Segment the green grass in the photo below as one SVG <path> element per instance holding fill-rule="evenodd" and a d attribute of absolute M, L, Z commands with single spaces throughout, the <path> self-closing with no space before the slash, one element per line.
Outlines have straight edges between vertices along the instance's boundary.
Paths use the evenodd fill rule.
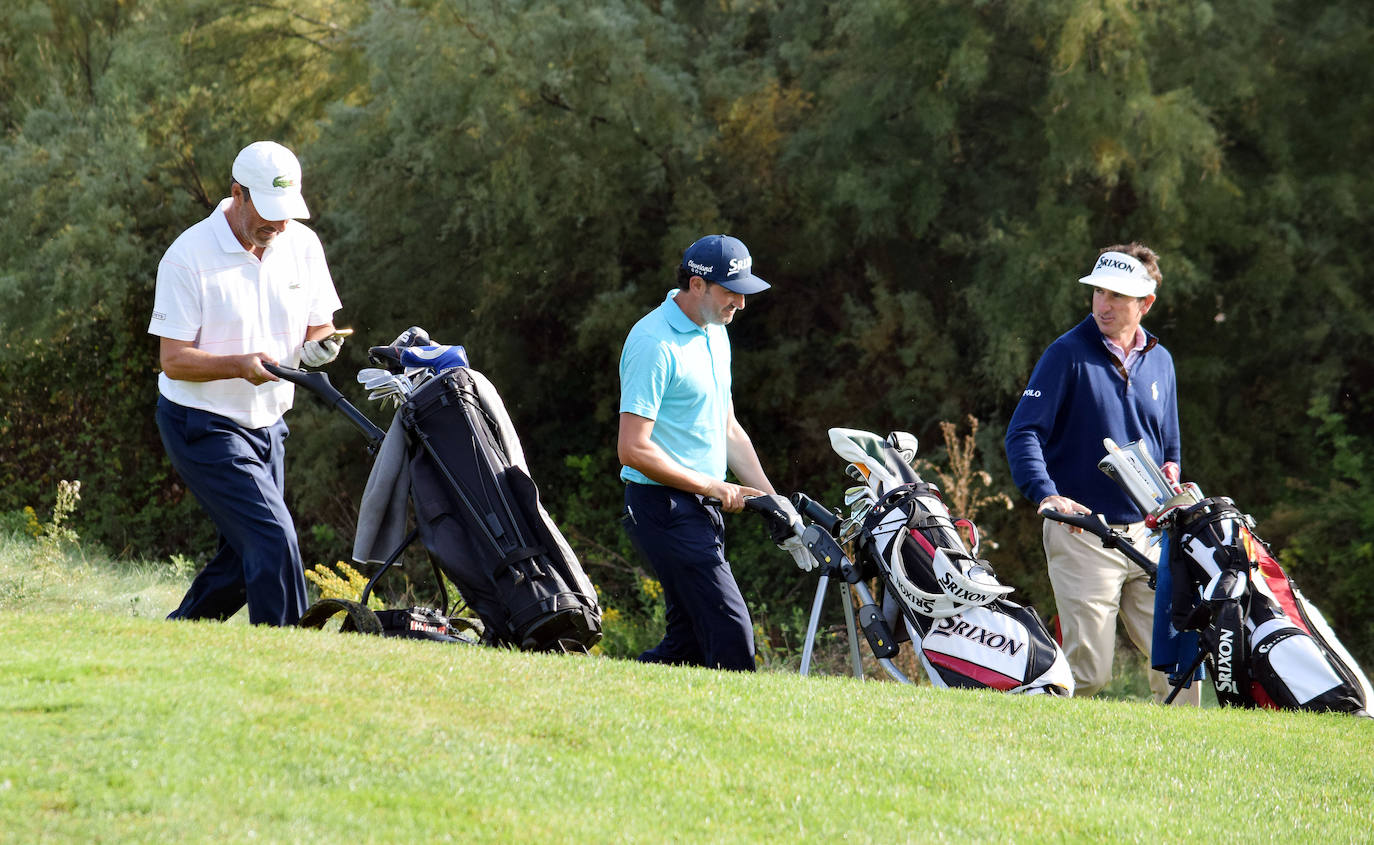
<path fill-rule="evenodd" d="M 47 559 L 34 562 L 32 543 L 0 542 L 0 842 L 601 842 L 1062 841 L 1146 840 L 1343 842 L 1369 840 L 1374 777 L 1369 761 L 1374 722 L 1338 716 L 1159 707 L 1123 700 L 1048 700 L 769 672 L 747 675 L 651 666 L 603 658 L 549 656 L 313 631 L 160 621 L 185 584 L 167 568 Z"/>

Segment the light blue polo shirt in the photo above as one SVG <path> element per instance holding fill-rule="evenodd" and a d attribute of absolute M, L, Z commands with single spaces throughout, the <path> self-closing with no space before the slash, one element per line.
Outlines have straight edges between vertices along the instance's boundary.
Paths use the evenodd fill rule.
<path fill-rule="evenodd" d="M 725 325 L 697 326 L 673 300 L 678 291 L 674 288 L 659 307 L 639 320 L 627 335 L 619 366 L 621 389 L 620 413 L 631 413 L 655 421 L 650 439 L 681 465 L 723 481 L 727 467 L 726 426 L 731 394 L 731 351 Z M 631 467 L 622 467 L 620 479 L 645 484 L 658 484 Z"/>

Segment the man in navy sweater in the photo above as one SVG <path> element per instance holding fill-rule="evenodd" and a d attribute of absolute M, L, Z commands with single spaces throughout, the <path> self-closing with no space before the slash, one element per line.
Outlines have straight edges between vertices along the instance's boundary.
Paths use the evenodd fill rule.
<path fill-rule="evenodd" d="M 1101 251 L 1091 273 L 1078 281 L 1092 287 L 1092 314 L 1052 343 L 1039 360 L 1009 424 L 1004 444 L 1015 484 L 1041 510 L 1099 514 L 1143 551 L 1148 546 L 1144 515 L 1118 485 L 1098 469 L 1105 437 L 1121 444 L 1142 440 L 1167 474 L 1177 478 L 1180 447 L 1175 371 L 1170 353 L 1139 325 L 1153 304 L 1162 278 L 1154 251 L 1138 243 L 1109 246 Z M 1145 572 L 1117 551 L 1102 547 L 1100 540 L 1066 524 L 1045 520 L 1042 537 L 1061 626 L 1064 651 L 1074 675 L 1075 695 L 1092 696 L 1110 682 L 1118 613 L 1131 640 L 1147 656 L 1151 643 L 1154 600 Z M 1170 690 L 1165 674 L 1151 669 L 1149 681 L 1156 700 L 1162 702 Z M 1175 703 L 1196 705 L 1200 686 L 1195 684 L 1175 698 Z M 1159 546 L 1151 546 L 1148 552 L 1157 559 Z"/>

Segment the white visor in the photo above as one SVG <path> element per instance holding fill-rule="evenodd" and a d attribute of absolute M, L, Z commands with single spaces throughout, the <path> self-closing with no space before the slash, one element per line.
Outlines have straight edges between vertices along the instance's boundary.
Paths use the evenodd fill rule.
<path fill-rule="evenodd" d="M 1133 297 L 1142 297 L 1153 295 L 1156 289 L 1156 283 L 1141 262 L 1132 256 L 1118 252 L 1106 252 L 1099 256 L 1090 274 L 1079 279 L 1081 283 Z"/>

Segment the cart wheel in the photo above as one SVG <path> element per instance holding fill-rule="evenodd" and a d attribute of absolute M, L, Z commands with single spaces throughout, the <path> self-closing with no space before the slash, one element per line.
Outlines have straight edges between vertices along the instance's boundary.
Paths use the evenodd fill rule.
<path fill-rule="evenodd" d="M 346 614 L 339 627 L 340 632 L 354 632 L 380 635 L 384 629 L 374 611 L 357 602 L 333 598 L 321 600 L 307 610 L 298 623 L 299 627 L 307 628 L 322 629 L 329 620 L 341 613 Z"/>

